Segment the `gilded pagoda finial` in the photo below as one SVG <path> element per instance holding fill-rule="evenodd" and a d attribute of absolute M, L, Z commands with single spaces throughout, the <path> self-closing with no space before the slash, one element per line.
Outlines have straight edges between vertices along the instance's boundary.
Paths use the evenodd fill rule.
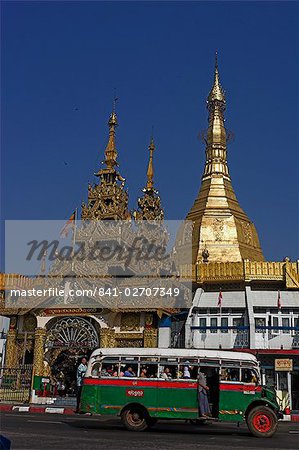
<path fill-rule="evenodd" d="M 225 99 L 224 92 L 219 80 L 218 55 L 216 51 L 215 64 L 215 70 L 214 83 L 208 97 L 207 106 L 209 113 L 209 118 L 208 120 L 209 124 L 206 136 L 206 161 L 203 179 L 211 176 L 214 174 L 222 174 L 228 179 L 230 179 L 227 163 L 227 157 L 226 144 L 227 140 L 226 131 L 224 123 Z"/>
<path fill-rule="evenodd" d="M 224 113 L 226 104 L 225 96 L 219 79 L 218 56 L 216 52 L 214 83 L 207 100 L 208 118 L 208 128 L 204 134 L 206 146 L 205 150 L 206 158 L 201 187 L 193 206 L 188 214 L 187 219 L 193 221 L 192 248 L 192 259 L 195 271 L 197 263 L 216 262 L 240 262 L 246 259 L 260 261 L 264 259 L 255 227 L 238 203 L 231 182 L 227 160 L 227 135 L 225 125 Z"/>
<path fill-rule="evenodd" d="M 118 156 L 116 148 L 115 139 L 115 135 L 116 127 L 118 126 L 118 122 L 115 110 L 115 103 L 117 99 L 114 99 L 113 105 L 113 109 L 110 116 L 108 123 L 109 129 L 109 138 L 107 146 L 105 150 L 105 160 L 104 162 L 107 166 L 107 168 L 112 168 L 117 165 L 117 156 Z"/>
<path fill-rule="evenodd" d="M 164 216 L 164 212 L 161 204 L 161 200 L 158 194 L 158 191 L 154 189 L 154 184 L 153 179 L 154 175 L 153 164 L 153 154 L 155 147 L 153 136 L 151 138 L 150 144 L 148 148 L 150 153 L 148 166 L 147 171 L 147 181 L 146 185 L 143 189 L 143 196 L 138 198 L 138 209 L 134 212 L 134 216 L 136 220 L 146 220 L 150 221 L 163 220 Z"/>
<path fill-rule="evenodd" d="M 149 147 L 149 151 L 150 153 L 148 166 L 147 173 L 147 180 L 146 189 L 150 190 L 153 189 L 153 178 L 154 174 L 153 165 L 153 153 L 155 149 L 154 140 L 152 135 Z"/>
<path fill-rule="evenodd" d="M 215 66 L 214 79 L 214 83 L 208 97 L 208 102 L 212 102 L 216 100 L 225 103 L 225 94 L 220 82 L 219 72 L 218 65 L 218 53 L 216 50 L 215 57 Z"/>
<path fill-rule="evenodd" d="M 101 163 L 107 165 L 94 174 L 100 179 L 99 183 L 93 186 L 89 185 L 88 190 L 88 201 L 87 206 L 83 201 L 82 206 L 82 212 L 81 216 L 82 220 L 103 220 L 107 219 L 118 220 L 125 220 L 130 219 L 130 214 L 128 210 L 128 192 L 124 189 L 125 183 L 125 178 L 116 170 L 118 153 L 117 152 L 115 142 L 115 131 L 118 124 L 115 108 L 117 98 L 114 96 L 112 111 L 108 121 L 109 131 L 109 140 L 105 152 L 105 160 Z"/>

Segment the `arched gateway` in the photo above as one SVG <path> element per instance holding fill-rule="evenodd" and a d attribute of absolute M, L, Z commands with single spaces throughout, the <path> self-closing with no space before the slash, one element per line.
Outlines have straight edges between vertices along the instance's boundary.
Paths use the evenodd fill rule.
<path fill-rule="evenodd" d="M 99 346 L 98 334 L 93 324 L 86 319 L 79 317 L 63 317 L 54 323 L 49 329 L 46 339 L 46 348 L 50 349 L 53 348 L 82 348 L 93 349 Z"/>
<path fill-rule="evenodd" d="M 51 382 L 56 386 L 56 390 L 58 395 L 74 394 L 76 387 L 76 371 L 80 358 L 84 357 L 89 357 L 92 351 L 99 346 L 99 331 L 90 319 L 79 317 L 62 317 L 62 318 L 51 320 L 48 324 L 48 330 L 45 342 L 45 359 L 51 369 Z"/>

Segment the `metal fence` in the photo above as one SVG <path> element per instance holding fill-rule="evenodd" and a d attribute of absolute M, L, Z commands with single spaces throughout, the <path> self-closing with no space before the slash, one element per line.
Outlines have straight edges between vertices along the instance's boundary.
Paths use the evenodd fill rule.
<path fill-rule="evenodd" d="M 10 368 L 4 367 L 0 369 L 0 402 L 7 401 L 14 401 L 26 403 L 29 402 L 32 378 L 32 365 L 24 365 L 17 368 Z"/>

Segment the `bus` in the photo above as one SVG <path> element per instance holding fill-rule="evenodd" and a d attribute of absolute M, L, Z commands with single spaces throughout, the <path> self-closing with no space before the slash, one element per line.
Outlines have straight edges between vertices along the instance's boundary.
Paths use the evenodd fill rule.
<path fill-rule="evenodd" d="M 258 361 L 254 355 L 241 352 L 213 350 L 172 349 L 150 348 L 105 348 L 95 350 L 91 355 L 83 382 L 79 409 L 83 413 L 120 416 L 125 427 L 132 431 L 142 431 L 152 426 L 160 419 L 172 419 L 195 420 L 200 423 L 197 391 L 199 370 L 205 375 L 209 389 L 209 404 L 211 411 L 211 420 L 218 421 L 241 422 L 245 421 L 251 433 L 258 437 L 271 437 L 275 432 L 281 415 L 274 391 L 262 385 Z"/>

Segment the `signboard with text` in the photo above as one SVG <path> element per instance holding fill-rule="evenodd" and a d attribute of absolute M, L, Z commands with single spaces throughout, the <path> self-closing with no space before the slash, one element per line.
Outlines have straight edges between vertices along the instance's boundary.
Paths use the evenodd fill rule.
<path fill-rule="evenodd" d="M 275 371 L 287 371 L 289 372 L 293 370 L 293 360 L 291 359 L 275 359 Z"/>

